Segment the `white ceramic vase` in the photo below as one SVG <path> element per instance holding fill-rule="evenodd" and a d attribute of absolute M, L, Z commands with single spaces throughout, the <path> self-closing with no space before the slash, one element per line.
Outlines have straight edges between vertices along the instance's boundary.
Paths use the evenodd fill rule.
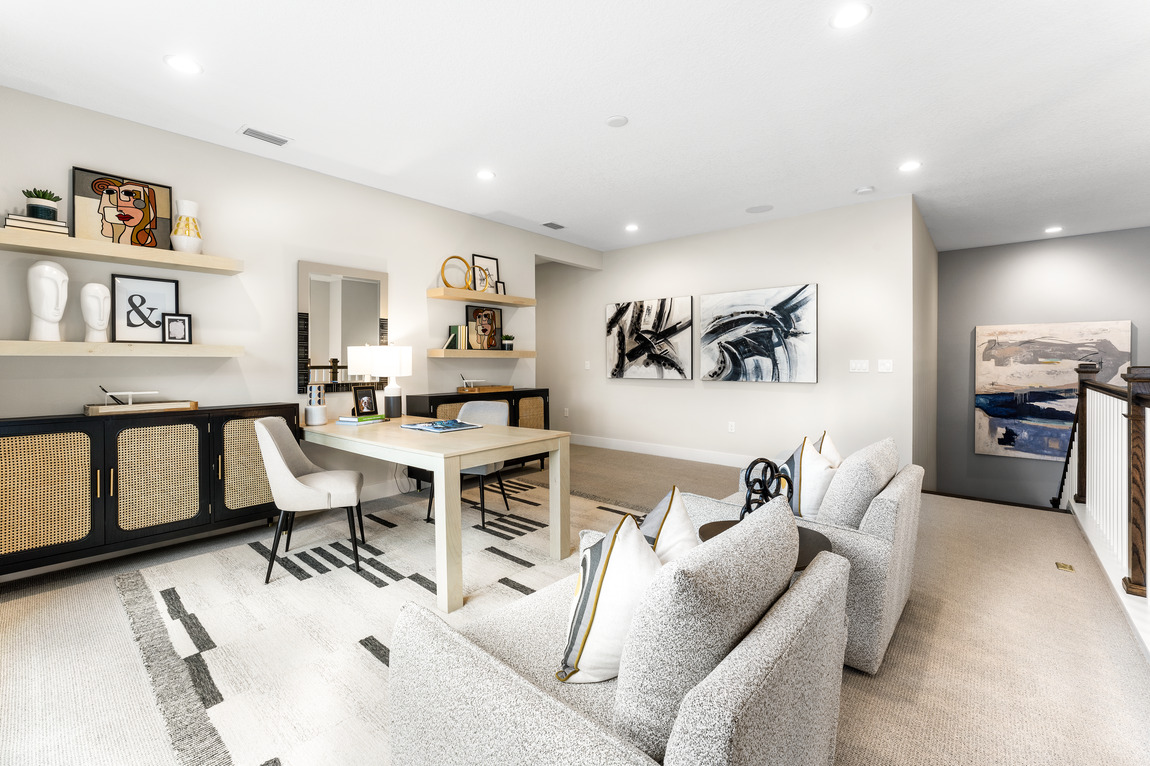
<path fill-rule="evenodd" d="M 202 252 L 202 239 L 198 222 L 198 203 L 188 200 L 176 200 L 177 216 L 170 238 L 173 250 L 197 254 Z"/>

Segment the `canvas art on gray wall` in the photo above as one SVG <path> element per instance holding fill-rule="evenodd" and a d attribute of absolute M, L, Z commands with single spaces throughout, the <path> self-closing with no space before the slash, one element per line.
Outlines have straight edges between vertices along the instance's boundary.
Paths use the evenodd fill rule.
<path fill-rule="evenodd" d="M 701 296 L 700 305 L 702 374 L 704 380 L 793 382 L 817 382 L 817 284 L 799 285 L 706 295 Z"/>
<path fill-rule="evenodd" d="M 690 296 L 606 304 L 607 367 L 609 378 L 643 378 L 688 379 L 692 378 L 692 299 Z"/>
<path fill-rule="evenodd" d="M 1077 375 L 1074 369 L 1082 362 L 1096 362 L 1102 366 L 1097 381 L 1124 386 L 1120 375 L 1128 369 L 1131 359 L 1131 322 L 1127 320 L 1043 324 L 980 326 L 975 328 L 975 425 L 975 453 L 1057 461 L 1063 461 L 1068 449 L 1077 401 Z"/>

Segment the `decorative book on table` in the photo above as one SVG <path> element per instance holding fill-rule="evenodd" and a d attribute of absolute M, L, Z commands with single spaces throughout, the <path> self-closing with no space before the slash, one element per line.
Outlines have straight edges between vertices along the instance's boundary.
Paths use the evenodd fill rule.
<path fill-rule="evenodd" d="M 340 416 L 337 422 L 342 424 L 361 425 L 380 422 L 385 422 L 389 419 L 380 413 L 376 415 L 350 416 Z"/>
<path fill-rule="evenodd" d="M 431 432 L 436 433 L 440 433 L 481 428 L 481 425 L 469 423 L 455 419 L 450 420 L 442 420 L 420 423 L 410 423 L 402 424 L 401 428 Z"/>

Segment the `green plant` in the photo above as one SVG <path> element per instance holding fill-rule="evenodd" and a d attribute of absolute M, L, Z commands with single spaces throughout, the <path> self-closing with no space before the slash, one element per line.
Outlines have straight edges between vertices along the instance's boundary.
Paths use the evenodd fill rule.
<path fill-rule="evenodd" d="M 33 190 L 23 189 L 23 195 L 27 198 L 43 199 L 55 202 L 61 201 L 62 198 L 49 190 L 43 189 L 31 189 Z"/>
<path fill-rule="evenodd" d="M 503 341 L 512 341 L 516 338 L 515 337 L 514 335 L 504 334 L 501 337 Z"/>

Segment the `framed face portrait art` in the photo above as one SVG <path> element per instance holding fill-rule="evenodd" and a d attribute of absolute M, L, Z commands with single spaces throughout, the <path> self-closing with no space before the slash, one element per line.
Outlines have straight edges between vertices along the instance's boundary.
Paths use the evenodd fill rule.
<path fill-rule="evenodd" d="M 502 331 L 502 309 L 483 306 L 466 305 L 467 325 L 467 344 L 468 349 L 489 350 L 499 350 Z"/>
<path fill-rule="evenodd" d="M 178 314 L 178 280 L 148 278 L 111 274 L 111 299 L 113 320 L 110 324 L 110 340 L 115 342 L 158 343 L 165 342 L 163 318 L 165 314 Z"/>
<path fill-rule="evenodd" d="M 70 208 L 70 230 L 74 237 L 165 250 L 171 249 L 172 208 L 172 192 L 169 186 L 132 179 L 116 173 L 108 173 L 72 167 L 72 204 Z"/>

